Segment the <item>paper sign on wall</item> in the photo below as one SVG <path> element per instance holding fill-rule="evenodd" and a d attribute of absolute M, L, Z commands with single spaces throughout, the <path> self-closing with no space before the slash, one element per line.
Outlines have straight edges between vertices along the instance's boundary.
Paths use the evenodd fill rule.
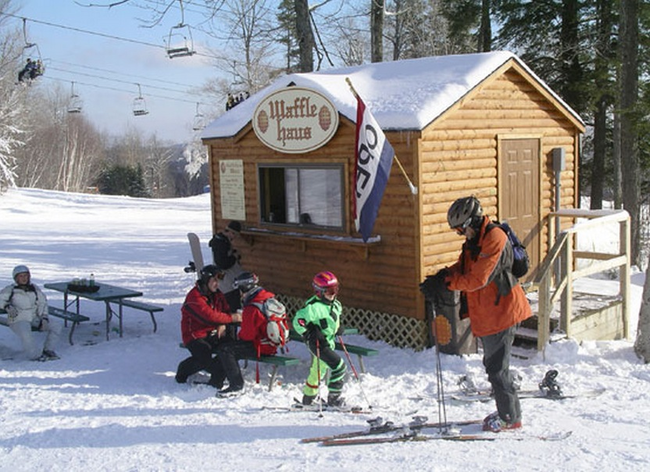
<path fill-rule="evenodd" d="M 245 208 L 245 197 L 243 164 L 243 160 L 221 160 L 219 163 L 219 177 L 222 219 L 227 220 L 232 220 L 245 221 L 246 217 Z"/>

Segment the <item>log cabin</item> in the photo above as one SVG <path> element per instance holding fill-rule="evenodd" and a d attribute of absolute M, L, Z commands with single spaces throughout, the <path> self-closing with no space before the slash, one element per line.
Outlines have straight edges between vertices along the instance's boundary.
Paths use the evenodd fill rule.
<path fill-rule="evenodd" d="M 244 228 L 239 246 L 243 267 L 258 274 L 263 286 L 281 296 L 293 314 L 312 293 L 311 279 L 319 271 L 330 270 L 340 279 L 345 322 L 370 338 L 417 349 L 426 347 L 431 340 L 425 300 L 419 291 L 419 282 L 457 259 L 463 240 L 446 224 L 447 209 L 456 198 L 473 195 L 479 198 L 486 214 L 494 219 L 507 220 L 526 245 L 535 268 L 549 250 L 547 217 L 552 210 L 578 207 L 578 167 L 581 135 L 586 130 L 582 119 L 514 54 L 504 51 L 486 53 L 429 57 L 284 76 L 217 118 L 204 129 L 201 138 L 208 149 L 213 230 L 220 231 L 232 220 L 240 220 Z M 371 236 L 365 241 L 356 229 L 352 193 L 355 185 L 357 100 L 346 80 L 350 81 L 392 145 L 395 157 Z"/>

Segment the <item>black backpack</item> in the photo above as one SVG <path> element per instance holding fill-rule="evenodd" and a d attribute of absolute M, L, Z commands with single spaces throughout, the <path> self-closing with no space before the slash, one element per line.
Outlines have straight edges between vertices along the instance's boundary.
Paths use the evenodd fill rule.
<path fill-rule="evenodd" d="M 526 275 L 530 267 L 530 261 L 525 247 L 507 222 L 502 222 L 494 221 L 489 223 L 486 229 L 486 233 L 495 227 L 498 227 L 505 232 L 513 250 L 513 261 L 511 269 L 511 273 L 517 278 L 520 278 Z"/>

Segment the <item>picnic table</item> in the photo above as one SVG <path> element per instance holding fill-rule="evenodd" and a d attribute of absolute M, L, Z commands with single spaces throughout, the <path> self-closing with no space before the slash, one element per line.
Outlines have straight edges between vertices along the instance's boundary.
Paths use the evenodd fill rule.
<path fill-rule="evenodd" d="M 103 302 L 105 303 L 106 328 L 106 339 L 109 340 L 110 328 L 110 321 L 113 316 L 118 317 L 119 327 L 119 336 L 123 337 L 123 306 L 125 299 L 143 296 L 142 292 L 100 282 L 95 282 L 96 291 L 92 291 L 79 287 L 79 291 L 72 289 L 76 287 L 67 282 L 44 283 L 45 288 L 63 293 L 64 294 L 63 309 L 66 313 L 73 305 L 75 314 L 80 315 L 80 298 L 84 298 L 89 300 Z M 116 309 L 112 308 L 111 304 L 116 305 Z"/>

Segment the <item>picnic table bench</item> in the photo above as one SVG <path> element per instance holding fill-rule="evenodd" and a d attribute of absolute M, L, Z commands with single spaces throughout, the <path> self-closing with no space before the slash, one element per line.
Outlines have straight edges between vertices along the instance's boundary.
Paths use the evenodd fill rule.
<path fill-rule="evenodd" d="M 73 345 L 72 337 L 73 337 L 75 327 L 82 321 L 88 321 L 89 318 L 71 311 L 67 311 L 62 309 L 51 306 L 48 306 L 48 310 L 49 316 L 54 316 L 63 319 L 66 327 L 69 320 L 72 324 L 69 335 L 69 343 Z M 8 326 L 8 320 L 4 317 L 0 317 L 0 324 Z M 6 314 L 6 311 L 0 307 L 0 314 Z M 32 327 L 32 331 L 38 331 L 38 327 Z"/>
<path fill-rule="evenodd" d="M 356 354 L 358 358 L 361 372 L 366 373 L 363 357 L 374 356 L 378 355 L 379 351 L 376 349 L 345 343 L 344 344 L 349 354 Z M 302 336 L 301 336 L 291 329 L 290 334 L 290 340 L 303 341 Z M 345 328 L 343 334 L 343 335 L 358 334 L 358 330 L 355 328 Z M 335 350 L 343 351 L 343 346 L 340 341 L 335 341 Z"/>
<path fill-rule="evenodd" d="M 120 301 L 116 300 L 114 301 L 110 301 L 110 303 L 120 303 L 124 306 L 134 309 L 148 312 L 151 318 L 153 325 L 153 332 L 156 333 L 157 329 L 157 323 L 155 318 L 154 313 L 158 312 L 162 312 L 165 308 L 159 306 L 131 299 L 124 298 Z"/>
<path fill-rule="evenodd" d="M 300 364 L 302 362 L 299 358 L 277 355 L 269 356 L 265 355 L 261 355 L 259 359 L 255 356 L 252 356 L 243 358 L 246 362 L 253 361 L 273 365 L 268 386 L 268 391 L 272 391 L 277 375 L 277 371 L 280 366 L 286 367 Z"/>

